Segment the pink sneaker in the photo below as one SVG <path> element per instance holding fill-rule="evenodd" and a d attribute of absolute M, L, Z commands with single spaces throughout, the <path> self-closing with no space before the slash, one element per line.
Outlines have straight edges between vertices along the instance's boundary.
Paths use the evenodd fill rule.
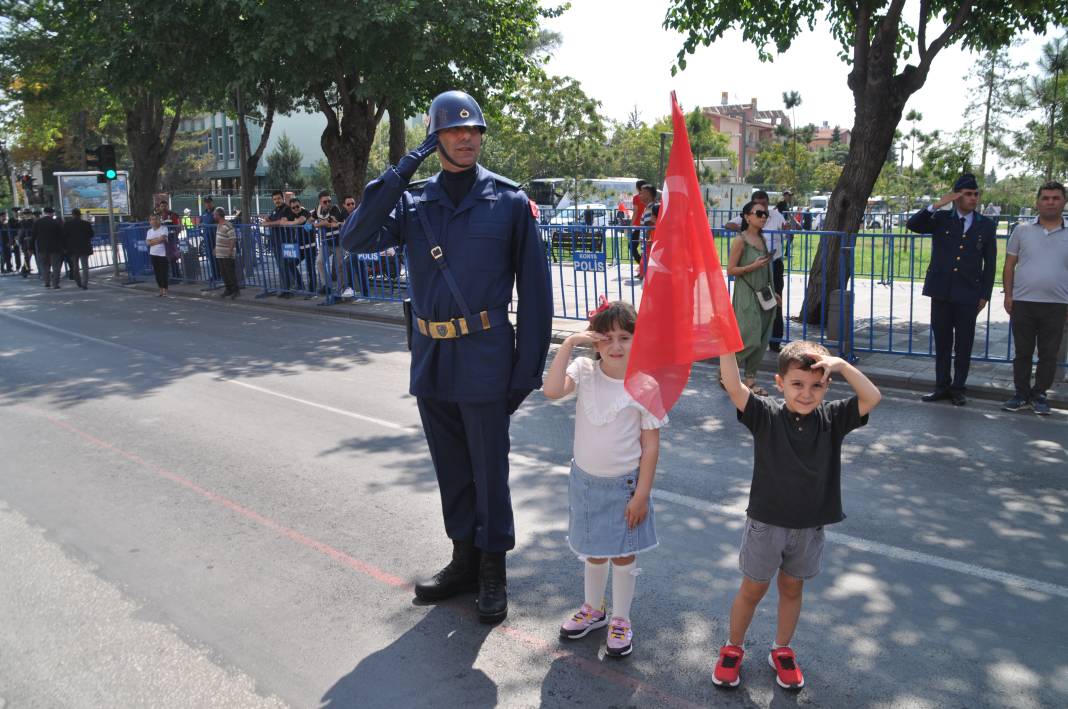
<path fill-rule="evenodd" d="M 620 617 L 613 617 L 610 622 L 609 627 L 606 651 L 608 655 L 616 657 L 622 657 L 630 654 L 633 649 L 632 639 L 633 635 L 630 622 Z"/>
<path fill-rule="evenodd" d="M 560 639 L 572 640 L 584 637 L 591 631 L 604 627 L 608 622 L 604 608 L 595 609 L 585 602 L 581 608 L 562 625 L 560 631 Z"/>

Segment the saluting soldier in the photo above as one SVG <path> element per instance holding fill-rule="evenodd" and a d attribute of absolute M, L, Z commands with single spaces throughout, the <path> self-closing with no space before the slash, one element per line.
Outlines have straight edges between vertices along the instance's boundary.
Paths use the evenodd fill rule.
<path fill-rule="evenodd" d="M 932 235 L 931 257 L 922 294 L 931 298 L 931 325 L 934 336 L 936 359 L 935 391 L 921 398 L 928 402 L 950 399 L 956 407 L 966 404 L 965 388 L 969 369 L 977 316 L 986 306 L 991 296 L 995 276 L 997 247 L 995 222 L 975 211 L 980 196 L 975 176 L 966 172 L 955 183 L 952 191 L 930 206 L 917 212 L 907 221 L 907 228 L 913 232 Z M 955 207 L 950 210 L 940 210 L 952 201 Z"/>
<path fill-rule="evenodd" d="M 505 553 L 515 547 L 515 535 L 508 482 L 509 418 L 532 390 L 540 388 L 551 328 L 552 304 L 548 266 L 536 222 L 537 208 L 514 182 L 488 171 L 477 163 L 486 126 L 479 104 L 465 92 L 451 91 L 438 95 L 430 106 L 427 140 L 366 186 L 361 204 L 341 229 L 342 246 L 350 252 L 376 253 L 398 245 L 406 248 L 411 304 L 411 394 L 415 396 L 439 485 L 446 532 L 453 544 L 452 561 L 428 581 L 415 585 L 418 599 L 434 602 L 476 590 L 478 617 L 484 623 L 501 622 L 507 615 Z M 408 185 L 422 160 L 436 152 L 442 169 L 418 189 Z M 517 324 L 513 329 L 507 313 L 515 285 L 518 291 Z"/>

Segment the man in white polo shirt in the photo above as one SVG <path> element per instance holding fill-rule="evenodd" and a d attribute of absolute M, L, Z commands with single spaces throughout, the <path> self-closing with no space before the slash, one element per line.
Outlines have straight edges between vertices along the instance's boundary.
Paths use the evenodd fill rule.
<path fill-rule="evenodd" d="M 1014 229 L 1007 246 L 1003 275 L 1005 297 L 1004 308 L 1011 316 L 1012 335 L 1015 341 L 1016 352 L 1013 364 L 1015 395 L 1001 407 L 1005 410 L 1016 411 L 1030 406 L 1036 414 L 1047 415 L 1051 412 L 1045 392 L 1053 383 L 1057 366 L 1057 355 L 1068 312 L 1068 220 L 1063 215 L 1066 202 L 1065 186 L 1051 180 L 1039 188 L 1037 199 L 1038 217 L 1032 222 L 1022 222 Z M 1033 387 L 1031 383 L 1032 357 L 1037 345 L 1038 358 Z"/>
<path fill-rule="evenodd" d="M 752 192 L 751 201 L 763 208 L 769 215 L 764 227 L 764 237 L 769 251 L 772 255 L 773 275 L 773 286 L 776 294 L 781 298 L 784 288 L 784 241 L 789 238 L 778 232 L 791 228 L 791 223 L 779 209 L 769 209 L 769 195 L 764 189 Z M 776 310 L 771 341 L 769 347 L 772 351 L 779 351 L 784 333 L 783 313 L 781 305 Z M 740 232 L 741 218 L 740 214 L 723 225 L 726 230 Z M 783 194 L 789 194 L 789 190 Z"/>

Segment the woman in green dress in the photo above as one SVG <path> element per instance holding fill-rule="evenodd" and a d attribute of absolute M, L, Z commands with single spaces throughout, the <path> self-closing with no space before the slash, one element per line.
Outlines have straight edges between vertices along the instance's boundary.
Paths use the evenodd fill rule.
<path fill-rule="evenodd" d="M 727 273 L 735 278 L 732 302 L 744 347 L 736 356 L 746 384 L 756 395 L 767 396 L 767 390 L 754 386 L 758 367 L 768 346 L 774 322 L 775 308 L 764 309 L 756 294 L 773 283 L 771 264 L 773 254 L 769 253 L 761 230 L 768 217 L 767 208 L 750 201 L 743 207 L 740 233 L 731 241 L 728 262 Z M 778 299 L 770 287 L 766 292 Z"/>

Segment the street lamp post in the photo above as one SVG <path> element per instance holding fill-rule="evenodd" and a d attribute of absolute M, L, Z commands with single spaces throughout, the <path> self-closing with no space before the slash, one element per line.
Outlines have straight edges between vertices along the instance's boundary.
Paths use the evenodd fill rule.
<path fill-rule="evenodd" d="M 659 184 L 662 185 L 665 177 L 664 161 L 665 145 L 665 139 L 673 136 L 673 132 L 660 132 L 659 135 L 660 142 L 659 153 Z"/>

